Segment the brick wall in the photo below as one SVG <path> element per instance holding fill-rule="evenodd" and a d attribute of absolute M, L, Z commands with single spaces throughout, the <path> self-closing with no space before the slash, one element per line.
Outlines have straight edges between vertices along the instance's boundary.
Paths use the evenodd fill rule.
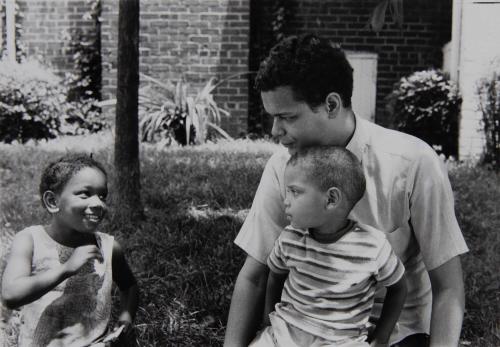
<path fill-rule="evenodd" d="M 157 79 L 175 81 L 184 76 L 187 82 L 192 86 L 192 90 L 202 87 L 211 76 L 226 77 L 233 74 L 248 71 L 249 11 L 249 0 L 140 0 L 140 71 Z M 114 97 L 116 88 L 116 61 L 118 14 L 117 0 L 102 0 L 102 22 L 101 31 L 103 63 L 103 98 Z M 218 104 L 230 111 L 231 117 L 222 121 L 223 128 L 231 134 L 236 135 L 247 130 L 248 84 L 246 76 L 242 76 L 222 85 L 216 90 L 215 99 Z"/>
<path fill-rule="evenodd" d="M 345 50 L 374 52 L 378 54 L 376 122 L 387 125 L 391 122 L 386 115 L 384 98 L 392 89 L 393 84 L 401 78 L 415 71 L 431 67 L 442 67 L 442 53 L 441 48 L 451 37 L 452 0 L 418 0 L 404 1 L 404 23 L 401 29 L 392 23 L 392 19 L 388 13 L 388 22 L 380 33 L 375 33 L 365 27 L 373 8 L 381 1 L 374 0 L 289 0 L 282 2 L 289 12 L 285 24 L 285 34 L 315 33 L 340 43 Z M 252 69 L 256 69 L 264 51 L 267 51 L 273 42 L 271 26 L 274 0 L 251 0 L 251 50 L 250 65 Z M 259 100 L 254 95 L 251 100 L 251 117 L 259 119 Z"/>
<path fill-rule="evenodd" d="M 95 35 L 95 26 L 92 20 L 83 18 L 84 13 L 90 10 L 90 5 L 84 0 L 17 0 L 16 2 L 19 6 L 21 17 L 18 17 L 22 28 L 22 36 L 18 38 L 24 49 L 27 56 L 30 57 L 36 56 L 47 64 L 51 66 L 62 75 L 66 72 L 72 71 L 73 65 L 73 60 L 70 52 L 68 52 L 68 45 L 70 36 L 78 31 L 87 32 L 92 35 Z"/>

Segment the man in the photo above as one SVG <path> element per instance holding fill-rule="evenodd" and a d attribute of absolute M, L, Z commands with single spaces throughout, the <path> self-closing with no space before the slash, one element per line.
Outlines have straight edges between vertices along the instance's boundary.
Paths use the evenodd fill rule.
<path fill-rule="evenodd" d="M 285 196 L 284 169 L 290 154 L 310 145 L 331 145 L 344 146 L 356 155 L 362 163 L 366 181 L 366 193 L 351 212 L 350 218 L 384 231 L 396 253 L 405 265 L 408 284 L 408 295 L 401 315 L 390 340 L 394 346 L 458 346 L 464 308 L 464 294 L 462 273 L 459 255 L 468 251 L 455 217 L 452 191 L 445 168 L 433 150 L 417 138 L 381 127 L 357 117 L 352 111 L 351 100 L 353 83 L 351 67 L 340 49 L 313 35 L 290 37 L 276 45 L 261 65 L 256 81 L 256 87 L 261 93 L 264 108 L 274 119 L 272 133 L 288 149 L 288 153 L 276 153 L 270 159 L 264 171 L 249 214 L 235 242 L 247 253 L 247 258 L 237 278 L 228 319 L 225 346 L 246 346 L 254 336 L 261 319 L 268 269 L 265 264 L 276 238 L 287 223 L 283 202 Z M 379 300 L 372 313 L 375 321 L 379 313 L 384 293 L 379 293 Z"/>

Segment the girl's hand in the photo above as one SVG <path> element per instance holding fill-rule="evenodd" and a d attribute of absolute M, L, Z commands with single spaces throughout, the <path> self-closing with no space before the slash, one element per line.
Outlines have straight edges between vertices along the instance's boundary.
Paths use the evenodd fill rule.
<path fill-rule="evenodd" d="M 69 275 L 73 275 L 79 271 L 89 260 L 96 259 L 100 261 L 104 261 L 102 255 L 100 251 L 96 246 L 92 245 L 77 247 L 73 252 L 71 256 L 64 265 L 66 271 Z"/>
<path fill-rule="evenodd" d="M 370 347 L 389 347 L 389 343 L 387 342 L 388 343 L 383 343 L 375 341 L 373 341 L 370 343 Z"/>

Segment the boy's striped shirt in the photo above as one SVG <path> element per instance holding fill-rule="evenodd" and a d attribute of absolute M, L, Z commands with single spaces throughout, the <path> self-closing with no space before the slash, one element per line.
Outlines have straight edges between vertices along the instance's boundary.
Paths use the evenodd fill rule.
<path fill-rule="evenodd" d="M 349 231 L 336 242 L 325 244 L 314 240 L 307 230 L 296 229 L 290 226 L 286 227 L 277 240 L 268 260 L 270 270 L 277 273 L 289 273 L 282 294 L 280 303 L 276 305 L 276 313 L 289 323 L 316 336 L 333 341 L 338 341 L 366 334 L 368 320 L 373 304 L 376 285 L 388 286 L 398 281 L 404 273 L 404 267 L 393 251 L 385 236 L 381 231 L 365 226 L 361 227 L 349 220 Z"/>

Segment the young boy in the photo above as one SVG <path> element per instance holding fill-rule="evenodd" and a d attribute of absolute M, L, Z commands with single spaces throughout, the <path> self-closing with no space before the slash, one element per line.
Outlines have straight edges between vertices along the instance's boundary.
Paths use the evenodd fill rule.
<path fill-rule="evenodd" d="M 366 184 L 361 164 L 353 154 L 344 148 L 332 146 L 313 146 L 294 154 L 287 163 L 285 170 L 286 197 L 284 202 L 286 215 L 291 224 L 280 234 L 267 261 L 270 271 L 267 286 L 265 310 L 265 322 L 272 325 L 260 332 L 250 346 L 254 347 L 263 346 L 368 346 L 368 341 L 372 341 L 372 346 L 388 346 L 389 339 L 403 306 L 406 295 L 406 286 L 403 265 L 394 253 L 383 232 L 371 227 L 359 225 L 347 217 L 351 210 L 364 194 Z M 368 336 L 369 320 L 377 284 L 388 288 L 381 316 L 373 333 Z"/>

